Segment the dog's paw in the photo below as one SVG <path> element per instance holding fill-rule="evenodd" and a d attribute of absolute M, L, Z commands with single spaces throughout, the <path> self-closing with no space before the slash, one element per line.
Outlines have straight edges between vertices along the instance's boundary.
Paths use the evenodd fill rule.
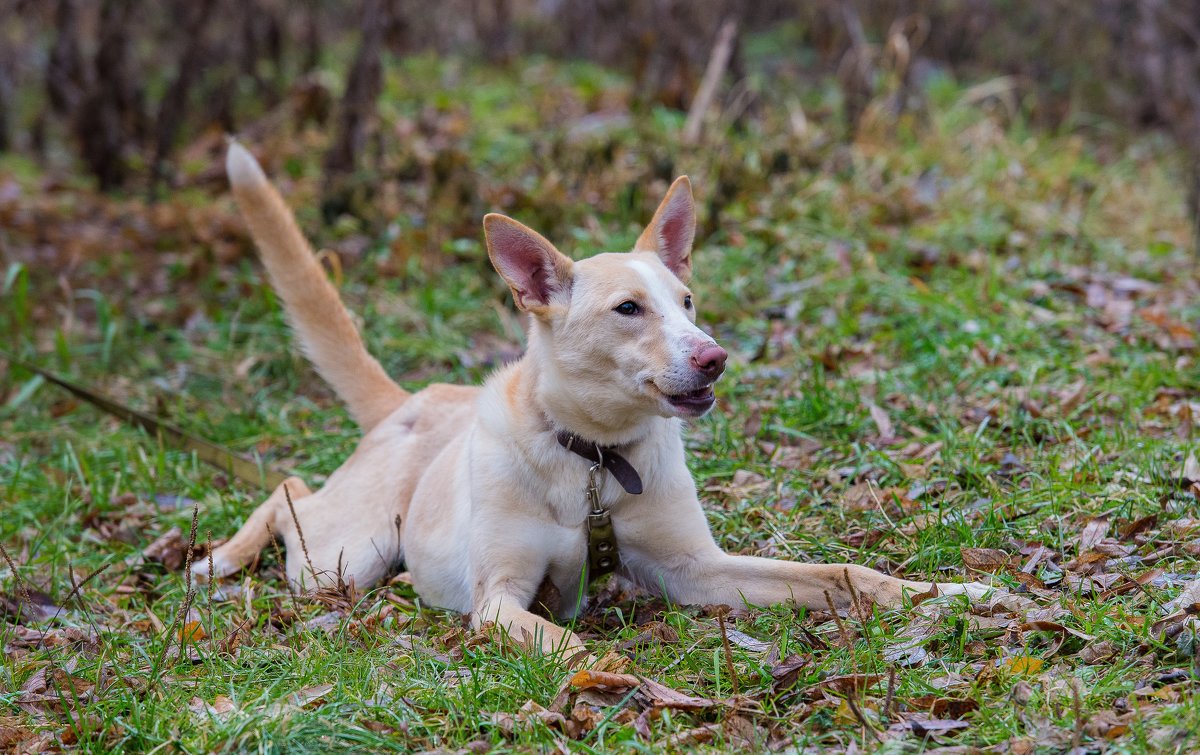
<path fill-rule="evenodd" d="M 218 552 L 214 552 L 211 556 L 192 563 L 190 568 L 193 578 L 198 582 L 207 582 L 210 576 L 210 571 L 213 579 L 217 579 L 231 575 L 239 571 L 241 567 L 231 562 Z"/>

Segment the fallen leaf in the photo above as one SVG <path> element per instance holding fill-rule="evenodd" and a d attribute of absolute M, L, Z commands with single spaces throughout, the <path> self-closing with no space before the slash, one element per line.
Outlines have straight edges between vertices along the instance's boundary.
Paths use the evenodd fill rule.
<path fill-rule="evenodd" d="M 1002 667 L 1006 668 L 1011 674 L 1035 674 L 1041 671 L 1045 664 L 1044 660 L 1030 656 L 1015 656 L 1005 659 L 1002 663 Z"/>
<path fill-rule="evenodd" d="M 884 678 L 882 674 L 849 674 L 828 678 L 816 684 L 815 688 L 837 693 L 842 695 L 855 694 L 876 684 Z"/>
<path fill-rule="evenodd" d="M 921 737 L 927 737 L 959 731 L 970 726 L 968 722 L 956 719 L 929 719 L 925 720 L 914 720 L 910 722 L 913 732 Z"/>
<path fill-rule="evenodd" d="M 154 541 L 143 550 L 142 554 L 147 560 L 159 563 L 171 571 L 179 570 L 182 566 L 186 557 L 187 543 L 183 538 L 181 528 L 174 527 Z"/>
<path fill-rule="evenodd" d="M 680 710 L 700 710 L 715 706 L 716 702 L 710 699 L 690 695 L 680 692 L 648 678 L 642 677 L 636 696 L 650 706 Z"/>
<path fill-rule="evenodd" d="M 188 706 L 192 713 L 199 718 L 215 717 L 221 719 L 228 718 L 238 711 L 237 707 L 228 696 L 218 695 L 211 703 L 207 703 L 198 697 L 193 697 Z"/>
<path fill-rule="evenodd" d="M 263 712 L 270 717 L 274 717 L 288 714 L 294 711 L 309 707 L 320 701 L 334 688 L 334 684 L 322 684 L 305 687 L 266 707 Z"/>
<path fill-rule="evenodd" d="M 1009 554 L 998 549 L 982 548 L 961 548 L 960 551 L 964 565 L 974 570 L 992 573 L 1006 568 L 1010 563 L 1011 558 Z"/>
<path fill-rule="evenodd" d="M 571 676 L 569 684 L 578 689 L 585 689 L 598 686 L 612 689 L 637 687 L 641 682 L 636 676 L 589 670 L 582 670 Z"/>
<path fill-rule="evenodd" d="M 1194 452 L 1190 452 L 1185 461 L 1179 476 L 1185 486 L 1193 484 L 1200 483 L 1200 464 Z"/>
<path fill-rule="evenodd" d="M 1089 519 L 1082 532 L 1079 539 L 1077 549 L 1077 553 L 1081 555 L 1086 553 L 1094 548 L 1107 534 L 1109 527 L 1109 520 L 1107 516 L 1103 516 Z"/>
<path fill-rule="evenodd" d="M 865 405 L 878 431 L 880 441 L 885 442 L 896 439 L 893 425 L 891 419 L 885 411 L 873 402 L 866 402 Z"/>
<path fill-rule="evenodd" d="M 715 737 L 716 732 L 720 730 L 717 724 L 708 724 L 703 726 L 681 732 L 668 738 L 665 743 L 665 750 L 672 751 L 698 745 L 710 743 Z"/>
<path fill-rule="evenodd" d="M 197 641 L 205 638 L 207 634 L 202 624 L 199 620 L 186 621 L 178 632 L 180 641 Z"/>
<path fill-rule="evenodd" d="M 804 656 L 796 654 L 792 654 L 778 663 L 769 671 L 773 680 L 773 690 L 777 694 L 793 687 L 799 679 L 800 671 L 811 663 L 811 656 Z"/>
<path fill-rule="evenodd" d="M 1135 714 L 1131 711 L 1123 714 L 1119 714 L 1111 710 L 1100 710 L 1089 717 L 1083 728 L 1084 733 L 1091 737 L 1115 740 L 1128 732 L 1130 722 Z"/>
<path fill-rule="evenodd" d="M 40 591 L 27 589 L 19 589 L 15 594 L 8 594 L 0 593 L 0 617 L 7 619 L 15 623 L 26 623 L 46 621 L 59 615 L 63 611 L 49 596 Z"/>
<path fill-rule="evenodd" d="M 772 647 L 772 643 L 756 639 L 737 630 L 727 627 L 725 633 L 730 643 L 747 650 L 754 652 L 767 652 Z"/>

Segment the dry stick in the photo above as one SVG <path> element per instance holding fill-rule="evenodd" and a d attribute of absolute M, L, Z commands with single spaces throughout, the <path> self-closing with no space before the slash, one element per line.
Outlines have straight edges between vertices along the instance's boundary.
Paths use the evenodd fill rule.
<path fill-rule="evenodd" d="M 1083 723 L 1081 707 L 1081 702 L 1078 684 L 1070 684 L 1072 695 L 1075 721 L 1072 750 L 1078 750 L 1080 746 L 1083 733 Z"/>
<path fill-rule="evenodd" d="M 858 592 L 853 585 L 850 576 L 848 568 L 845 568 L 843 571 L 851 601 L 851 608 L 854 612 L 860 621 L 865 621 L 865 615 L 859 602 L 859 596 Z"/>
<path fill-rule="evenodd" d="M 19 595 L 25 604 L 31 604 L 31 599 L 28 588 L 23 579 L 17 570 L 15 563 L 1 541 L 0 543 L 0 552 L 10 569 L 12 573 L 15 585 Z"/>
<path fill-rule="evenodd" d="M 852 692 L 846 695 L 846 701 L 851 711 L 867 732 L 877 741 L 882 741 L 879 733 L 873 725 L 868 720 L 859 708 L 854 698 L 854 694 Z"/>
<path fill-rule="evenodd" d="M 849 649 L 853 647 L 852 639 L 849 631 L 838 614 L 830 594 L 828 590 L 824 590 L 824 595 L 828 606 L 833 616 L 835 622 L 838 628 L 844 644 Z"/>
<path fill-rule="evenodd" d="M 67 571 L 72 584 L 72 589 L 49 621 L 57 619 L 69 602 L 74 598 L 78 597 L 78 603 L 80 608 L 86 615 L 93 632 L 99 637 L 99 631 L 97 625 L 82 599 L 78 594 L 80 589 L 95 577 L 109 568 L 111 562 L 102 565 L 85 576 L 84 580 L 75 584 L 74 573 L 69 567 Z M 40 649 L 46 637 L 44 632 L 34 649 Z"/>
<path fill-rule="evenodd" d="M 165 641 L 156 663 L 155 668 L 160 670 L 166 658 L 173 637 L 177 628 L 184 619 L 190 608 L 194 593 L 191 577 L 191 568 L 198 525 L 198 504 L 194 507 L 192 524 L 190 529 L 188 546 L 184 565 L 185 585 L 185 594 L 184 601 L 176 613 L 171 625 L 168 629 Z M 181 658 L 185 653 L 185 630 L 180 636 L 180 644 L 179 649 Z M 151 690 L 161 677 L 162 673 L 156 673 L 150 682 L 147 693 Z"/>
<path fill-rule="evenodd" d="M 206 530 L 206 552 L 208 571 L 207 596 L 206 608 L 207 610 L 209 641 L 210 648 L 214 647 L 213 644 L 215 625 L 214 619 L 213 602 L 214 581 L 215 573 L 212 542 L 211 530 Z"/>
<path fill-rule="evenodd" d="M 896 681 L 897 679 L 896 666 L 892 665 L 889 669 L 888 687 L 883 708 L 883 712 L 890 722 L 892 715 L 892 707 L 894 704 L 894 697 L 896 689 Z"/>
<path fill-rule="evenodd" d="M 694 145 L 699 139 L 705 115 L 710 108 L 718 87 L 730 60 L 739 24 L 734 17 L 724 21 L 720 28 L 704 75 L 688 114 L 681 136 L 682 143 L 686 145 Z"/>
<path fill-rule="evenodd" d="M 718 613 L 717 616 L 721 634 L 725 661 L 731 682 L 733 698 L 739 697 L 739 684 L 735 669 L 732 660 L 732 654 L 725 623 L 723 613 Z"/>
<path fill-rule="evenodd" d="M 305 539 L 287 486 L 284 483 L 283 487 L 287 504 L 296 528 L 302 551 L 311 574 L 314 580 L 314 589 L 317 585 L 318 578 L 310 558 Z M 300 586 L 303 587 L 303 582 Z"/>
<path fill-rule="evenodd" d="M 279 546 L 279 541 L 275 534 L 268 523 L 266 527 L 271 540 L 276 557 L 283 570 L 285 581 L 293 606 L 295 612 L 299 617 L 300 607 L 296 593 L 286 570 L 286 562 Z"/>

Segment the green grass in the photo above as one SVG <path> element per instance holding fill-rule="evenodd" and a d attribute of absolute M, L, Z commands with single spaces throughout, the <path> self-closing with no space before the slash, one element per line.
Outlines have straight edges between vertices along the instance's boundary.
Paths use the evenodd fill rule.
<path fill-rule="evenodd" d="M 678 117 L 654 110 L 584 138 L 569 135 L 572 114 L 629 98 L 630 83 L 593 67 L 537 61 L 508 70 L 423 58 L 390 65 L 384 116 L 401 124 L 427 116 L 440 136 L 386 137 L 372 217 L 322 227 L 316 195 L 320 133 L 276 134 L 261 149 L 317 243 L 342 251 L 344 298 L 363 316 L 369 346 L 406 385 L 483 379 L 500 351 L 520 348 L 520 326 L 480 246 L 479 216 L 498 208 L 534 225 L 575 256 L 629 246 L 673 173 L 692 174 L 707 229 L 696 250 L 696 298 L 703 322 L 734 355 L 715 412 L 689 429 L 690 462 L 717 539 L 731 551 L 814 561 L 846 560 L 931 579 L 979 578 L 964 567 L 963 548 L 995 548 L 1015 557 L 991 579 L 1016 590 L 1018 569 L 1039 551 L 1030 605 L 991 611 L 949 600 L 844 619 L 786 607 L 735 607 L 727 626 L 770 644 L 767 651 L 724 645 L 715 611 L 605 591 L 575 627 L 595 649 L 624 657 L 628 671 L 718 703 L 707 710 L 646 715 L 642 697 L 570 698 L 559 709 L 568 723 L 511 722 L 526 701 L 553 708 L 568 668 L 466 630 L 459 616 L 425 607 L 403 583 L 368 589 L 330 616 L 332 599 L 289 595 L 274 554 L 215 594 L 201 586 L 187 618 L 204 629 L 180 658 L 178 618 L 187 590 L 180 572 L 138 557 L 146 546 L 199 511 L 198 541 L 229 536 L 263 496 L 11 367 L 0 381 L 0 538 L 18 571 L 0 564 L 0 588 L 11 603 L 27 585 L 64 609 L 48 622 L 6 615 L 0 627 L 0 741 L 32 735 L 86 750 L 546 750 L 778 749 L 914 751 L 947 743 L 1054 751 L 1108 744 L 1120 752 L 1192 750 L 1199 721 L 1192 629 L 1154 627 L 1165 606 L 1200 569 L 1195 496 L 1175 485 L 1186 456 L 1197 450 L 1190 415 L 1200 396 L 1194 344 L 1200 300 L 1170 149 L 1151 137 L 1103 142 L 997 121 L 940 79 L 924 125 L 904 122 L 894 135 L 838 144 L 839 123 L 815 116 L 804 141 L 788 131 L 787 113 L 769 98 L 751 129 L 720 131 L 696 151 L 673 144 Z M 174 423 L 320 483 L 354 449 L 358 431 L 296 352 L 224 194 L 194 187 L 165 203 L 145 234 L 123 232 L 122 220 L 84 220 L 90 207 L 154 218 L 140 203 L 73 192 L 39 196 L 37 168 L 6 160 L 0 178 L 23 186 L 21 207 L 61 220 L 83 261 L 62 276 L 19 223 L 0 233 L 6 245 L 0 324 L 14 351 Z M 1146 584 L 1110 595 L 1089 587 L 1080 541 L 1089 519 L 1109 516 L 1099 579 L 1115 589 L 1141 576 Z M 969 725 L 924 741 L 903 722 L 931 709 Z M 442 182 L 401 177 L 433 148 L 454 168 Z M 1129 276 L 1152 283 L 1127 313 L 1114 304 Z M 778 689 L 770 671 L 792 653 L 808 660 Z M 846 698 L 835 680 L 847 674 L 881 675 Z M 897 438 L 881 442 L 870 403 L 886 412 Z M 21 690 L 43 671 L 55 682 L 36 699 Z M 304 706 L 287 702 L 292 694 L 332 684 Z M 764 167 L 782 153 L 794 167 L 768 177 Z M 1131 536 L 1121 526 L 1152 514 L 1158 519 Z M 73 678 L 88 693 L 78 702 L 64 696 Z M 659 639 L 627 645 L 657 626 Z"/>

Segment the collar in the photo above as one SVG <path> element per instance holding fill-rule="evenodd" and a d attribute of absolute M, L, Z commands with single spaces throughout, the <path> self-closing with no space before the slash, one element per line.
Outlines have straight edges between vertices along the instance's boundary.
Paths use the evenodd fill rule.
<path fill-rule="evenodd" d="M 627 493 L 636 495 L 643 493 L 643 484 L 639 474 L 629 461 L 617 452 L 615 446 L 600 446 L 594 442 L 585 440 L 566 430 L 557 432 L 558 443 L 568 450 L 594 463 L 599 463 L 609 471 Z"/>

